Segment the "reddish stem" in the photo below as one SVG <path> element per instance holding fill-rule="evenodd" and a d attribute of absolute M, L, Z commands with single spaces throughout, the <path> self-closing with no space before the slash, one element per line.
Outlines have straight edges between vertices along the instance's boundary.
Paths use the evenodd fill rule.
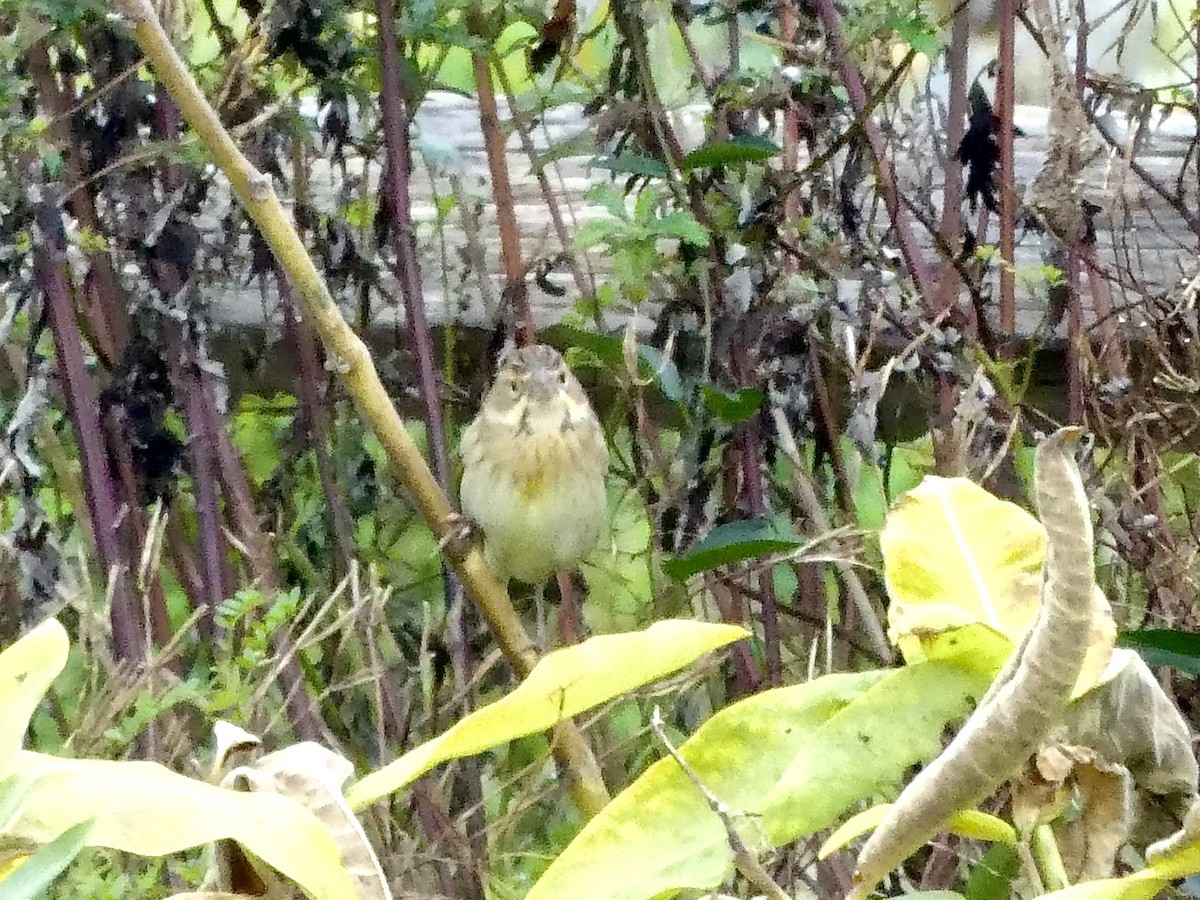
<path fill-rule="evenodd" d="M 342 493 L 337 486 L 336 477 L 328 449 L 328 437 L 331 431 L 328 412 L 318 386 L 323 382 L 317 341 L 309 323 L 296 315 L 296 301 L 290 283 L 284 274 L 276 267 L 276 277 L 284 313 L 284 327 L 297 351 L 299 366 L 298 376 L 295 381 L 297 393 L 307 421 L 309 443 L 315 454 L 319 476 L 325 497 L 330 529 L 338 556 L 342 574 L 348 574 L 355 558 L 353 527 Z"/>
<path fill-rule="evenodd" d="M 783 140 L 783 171 L 789 173 L 797 172 L 799 168 L 800 123 L 798 111 L 794 102 L 789 102 L 784 117 Z M 781 41 L 789 48 L 795 45 L 798 31 L 798 16 L 794 0 L 779 0 L 777 7 Z M 788 193 L 785 203 L 785 216 L 787 223 L 792 224 L 800 218 L 800 196 L 798 187 L 793 187 Z M 795 64 L 795 53 L 789 49 L 784 54 L 784 63 Z M 786 259 L 786 265 L 790 268 L 795 268 L 797 262 L 789 255 Z"/>
<path fill-rule="evenodd" d="M 997 114 L 999 121 L 999 188 L 1000 270 L 1000 330 L 1004 340 L 1008 342 L 1016 333 L 1015 279 L 1015 229 L 1016 195 L 1014 184 L 1014 48 L 1016 15 L 1015 0 L 998 0 L 998 20 L 1000 36 L 997 95 Z"/>
<path fill-rule="evenodd" d="M 34 244 L 36 279 L 43 295 L 50 328 L 53 336 L 60 379 L 74 433 L 79 447 L 85 494 L 98 556 L 104 572 L 104 583 L 111 595 L 110 614 L 116 658 L 142 665 L 146 659 L 148 643 L 140 611 L 130 585 L 130 568 L 123 548 L 122 517 L 117 502 L 118 495 L 104 450 L 97 398 L 87 367 L 71 301 L 70 286 L 64 271 L 66 244 L 61 215 L 55 205 L 44 202 L 36 212 L 38 234 Z"/>
<path fill-rule="evenodd" d="M 64 181 L 71 199 L 70 208 L 80 225 L 97 235 L 104 234 L 96 208 L 94 195 L 87 183 L 82 157 L 69 114 L 75 102 L 60 86 L 53 72 L 46 42 L 42 40 L 31 49 L 28 56 L 29 70 L 37 90 L 51 116 L 50 133 L 63 154 Z M 98 352 L 112 364 L 118 357 L 128 338 L 128 316 L 119 283 L 109 253 L 104 249 L 89 254 L 90 270 L 83 295 L 85 316 Z"/>
<path fill-rule="evenodd" d="M 843 18 L 832 0 L 815 0 L 818 14 L 825 29 L 828 47 L 839 70 L 855 116 L 862 118 L 862 130 L 875 161 L 878 181 L 888 215 L 895 231 L 906 266 L 919 294 L 927 305 L 933 304 L 935 297 L 932 278 L 906 209 L 901 203 L 894 170 L 883 138 L 873 119 L 863 116 L 868 100 L 862 78 L 850 55 L 843 33 Z"/>
<path fill-rule="evenodd" d="M 954 15 L 950 43 L 947 57 L 950 86 L 946 132 L 946 156 L 944 174 L 943 204 L 940 228 L 945 247 L 958 249 L 962 234 L 962 163 L 958 156 L 958 150 L 964 136 L 967 111 L 967 54 L 969 39 L 969 21 L 965 11 L 960 10 Z M 952 307 L 956 302 L 960 286 L 960 275 L 952 260 L 947 260 L 938 287 L 934 311 L 940 313 Z"/>
<path fill-rule="evenodd" d="M 398 265 L 408 333 L 417 362 L 419 379 L 435 474 L 442 489 L 448 488 L 450 476 L 439 387 L 435 367 L 432 337 L 426 316 L 410 199 L 411 153 L 409 142 L 410 119 L 401 82 L 401 68 L 395 26 L 395 6 L 392 0 L 376 0 L 381 62 L 382 92 L 382 116 L 387 152 L 387 198 L 392 226 L 391 232 Z"/>
<path fill-rule="evenodd" d="M 505 138 L 501 127 L 497 102 L 493 86 L 489 58 L 478 50 L 471 55 L 481 123 L 496 209 L 505 279 L 504 299 L 512 304 L 518 321 L 518 343 L 531 344 L 536 341 L 536 329 L 530 302 L 511 182 L 505 148 Z M 477 36 L 482 30 L 476 22 L 472 30 Z"/>

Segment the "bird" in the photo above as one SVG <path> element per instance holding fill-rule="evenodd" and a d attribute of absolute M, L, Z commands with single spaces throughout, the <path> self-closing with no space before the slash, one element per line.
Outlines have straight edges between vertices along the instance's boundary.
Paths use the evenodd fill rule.
<path fill-rule="evenodd" d="M 582 37 L 599 27 L 608 14 L 607 3 L 602 0 L 551 0 L 552 4 L 548 9 L 546 22 L 540 30 L 538 42 L 531 48 L 529 60 L 530 70 L 536 74 L 544 71 L 550 63 L 564 54 L 569 54 L 574 51 Z"/>
<path fill-rule="evenodd" d="M 459 498 L 464 516 L 482 532 L 484 555 L 506 584 L 511 578 L 534 586 L 538 609 L 539 641 L 545 646 L 543 596 L 545 582 L 552 574 L 573 572 L 598 544 L 608 524 L 606 480 L 610 457 L 603 429 L 582 386 L 558 351 L 543 343 L 510 348 L 501 353 L 494 382 L 484 397 L 479 413 L 464 431 L 459 445 L 463 469 Z"/>

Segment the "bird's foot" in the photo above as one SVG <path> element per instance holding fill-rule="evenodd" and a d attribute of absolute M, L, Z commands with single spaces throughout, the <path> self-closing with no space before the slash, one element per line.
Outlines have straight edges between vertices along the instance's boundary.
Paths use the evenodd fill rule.
<path fill-rule="evenodd" d="M 475 522 L 463 514 L 456 512 L 451 512 L 444 522 L 445 531 L 438 543 L 439 550 L 456 558 L 465 557 L 470 551 L 478 533 L 478 527 Z"/>

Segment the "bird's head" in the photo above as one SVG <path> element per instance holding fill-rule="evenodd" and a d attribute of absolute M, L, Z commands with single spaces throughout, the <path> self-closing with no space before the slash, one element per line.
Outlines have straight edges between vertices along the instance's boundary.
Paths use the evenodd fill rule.
<path fill-rule="evenodd" d="M 485 407 L 492 415 L 507 421 L 521 433 L 537 433 L 553 429 L 569 430 L 580 418 L 592 415 L 589 403 L 581 386 L 557 350 L 549 346 L 538 344 L 508 350 L 501 355 L 496 379 L 485 400 Z"/>

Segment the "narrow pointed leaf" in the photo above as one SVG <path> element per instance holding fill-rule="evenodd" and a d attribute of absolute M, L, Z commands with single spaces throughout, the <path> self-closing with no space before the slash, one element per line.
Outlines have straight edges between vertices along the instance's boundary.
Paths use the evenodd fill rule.
<path fill-rule="evenodd" d="M 739 135 L 727 140 L 712 142 L 688 153 L 682 161 L 682 168 L 686 170 L 760 161 L 774 157 L 781 152 L 779 146 L 767 138 L 749 135 Z"/>
<path fill-rule="evenodd" d="M 737 626 L 680 620 L 661 621 L 644 631 L 594 637 L 578 645 L 557 650 L 544 657 L 517 689 L 502 699 L 470 714 L 442 735 L 423 744 L 353 785 L 346 794 L 353 809 L 360 809 L 378 799 L 399 790 L 435 766 L 450 759 L 472 755 L 523 736 L 547 730 L 560 721 L 601 704 L 635 688 L 648 684 L 689 665 L 705 653 L 746 637 L 748 632 Z"/>
<path fill-rule="evenodd" d="M 84 847 L 93 824 L 92 820 L 85 820 L 69 828 L 52 841 L 40 847 L 11 874 L 0 882 L 0 900 L 32 900 L 44 896 L 44 891 L 70 864 Z"/>
<path fill-rule="evenodd" d="M 609 170 L 616 174 L 624 174 L 662 178 L 666 178 L 669 174 L 666 167 L 660 161 L 643 155 L 632 153 L 624 153 L 616 156 L 605 156 L 595 157 L 591 162 L 592 167 Z"/>
<path fill-rule="evenodd" d="M 684 580 L 700 572 L 771 554 L 795 549 L 803 546 L 803 540 L 794 533 L 788 533 L 767 520 L 753 519 L 720 525 L 713 529 L 686 556 L 665 561 L 662 568 L 671 578 Z"/>
<path fill-rule="evenodd" d="M 1168 629 L 1147 629 L 1145 630 L 1124 632 L 1118 635 L 1117 646 L 1135 649 L 1150 666 L 1166 665 L 1186 674 L 1200 676 L 1200 634 Z"/>

